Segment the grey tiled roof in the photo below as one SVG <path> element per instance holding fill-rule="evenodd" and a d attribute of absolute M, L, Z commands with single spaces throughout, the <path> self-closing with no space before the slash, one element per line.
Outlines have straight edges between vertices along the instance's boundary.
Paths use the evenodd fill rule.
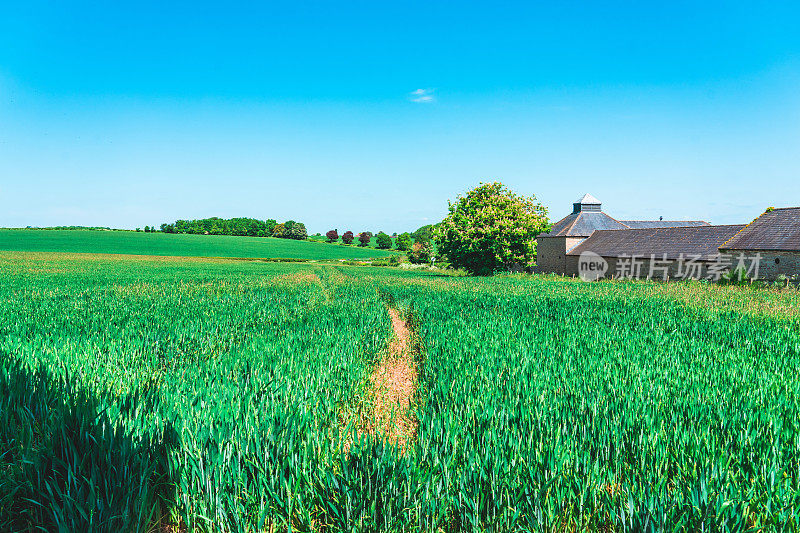
<path fill-rule="evenodd" d="M 637 220 L 622 220 L 621 223 L 632 229 L 659 228 L 672 227 L 701 226 L 706 226 L 710 225 L 707 221 L 680 221 L 658 220 L 651 221 Z"/>
<path fill-rule="evenodd" d="M 748 225 L 739 233 L 724 244 L 722 248 L 728 250 L 766 250 L 789 251 L 800 251 L 800 207 L 792 208 L 779 208 L 765 213 Z"/>
<path fill-rule="evenodd" d="M 540 236 L 547 237 L 567 236 L 572 237 L 587 237 L 597 230 L 615 230 L 695 226 L 709 226 L 707 222 L 701 221 L 618 221 L 601 211 L 582 211 L 577 213 L 573 213 L 554 224 L 550 232 Z"/>
<path fill-rule="evenodd" d="M 565 236 L 576 237 L 588 237 L 596 230 L 627 229 L 624 225 L 609 216 L 601 211 L 582 211 L 577 213 L 573 213 L 558 222 L 554 224 L 550 232 L 540 236 L 547 237 Z"/>
<path fill-rule="evenodd" d="M 682 254 L 686 257 L 698 256 L 702 259 L 708 259 L 718 254 L 720 246 L 742 229 L 743 225 L 716 226 L 706 225 L 704 226 L 694 226 L 619 230 L 609 231 L 596 231 L 587 239 L 568 252 L 568 255 L 579 255 L 584 252 L 591 251 L 604 257 L 637 256 L 648 258 L 654 253 L 659 259 L 665 254 L 668 259 L 678 259 Z"/>

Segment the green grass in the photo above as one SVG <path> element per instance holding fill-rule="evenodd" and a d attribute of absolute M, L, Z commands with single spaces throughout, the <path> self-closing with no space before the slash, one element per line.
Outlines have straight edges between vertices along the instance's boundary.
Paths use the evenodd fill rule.
<path fill-rule="evenodd" d="M 378 292 L 338 281 L 340 271 L 307 265 L 263 264 L 222 261 L 129 260 L 92 256 L 83 260 L 57 255 L 3 254 L 0 269 L 3 286 L 0 296 L 0 486 L 0 530 L 21 530 L 36 524 L 48 530 L 145 531 L 159 517 L 195 528 L 214 523 L 224 528 L 245 529 L 260 522 L 310 524 L 319 501 L 332 499 L 324 489 L 327 465 L 340 460 L 342 445 L 351 432 L 338 424 L 358 408 L 357 393 L 376 354 L 387 342 L 389 322 Z"/>
<path fill-rule="evenodd" d="M 703 283 L 583 282 L 553 277 L 506 276 L 484 279 L 454 277 L 428 272 L 315 264 L 250 263 L 218 259 L 137 258 L 4 252 L 0 262 L 0 529 L 145 530 L 161 517 L 196 528 L 235 531 L 293 530 L 358 531 L 794 531 L 800 527 L 800 301 L 799 292 L 711 286 Z M 386 304 L 404 309 L 418 335 L 420 379 L 413 408 L 420 425 L 414 443 L 402 451 L 354 432 L 367 398 L 365 381 L 390 336 Z"/>
<path fill-rule="evenodd" d="M 387 257 L 393 252 L 353 246 L 333 246 L 310 241 L 296 241 L 284 239 L 247 237 L 191 235 L 116 231 L 2 229 L 0 233 L 0 250 L 12 251 L 59 252 L 172 256 L 267 258 L 289 258 L 315 260 L 354 260 Z"/>
<path fill-rule="evenodd" d="M 647 530 L 798 530 L 800 513 L 800 301 L 796 291 L 785 294 L 711 287 L 700 284 L 605 283 L 595 284 L 523 277 L 480 280 L 421 281 L 395 285 L 387 289 L 393 300 L 412 307 L 426 348 L 418 443 L 409 465 L 422 465 L 410 476 L 393 478 L 392 483 L 411 488 L 422 479 L 432 479 L 430 500 L 415 496 L 404 501 L 404 506 L 436 505 L 426 518 L 430 530 L 444 523 L 456 529 L 544 531 Z"/>

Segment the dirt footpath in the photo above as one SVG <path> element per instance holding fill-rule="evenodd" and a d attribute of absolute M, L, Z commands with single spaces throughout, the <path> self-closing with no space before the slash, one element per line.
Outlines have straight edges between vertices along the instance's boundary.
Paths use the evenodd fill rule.
<path fill-rule="evenodd" d="M 372 419 L 367 425 L 370 435 L 381 436 L 388 441 L 396 443 L 402 448 L 415 439 L 417 428 L 417 421 L 411 408 L 412 401 L 417 383 L 418 373 L 412 347 L 411 332 L 397 310 L 390 307 L 388 311 L 391 320 L 395 338 L 391 342 L 386 353 L 376 366 L 370 378 L 369 396 L 373 401 L 374 411 Z"/>

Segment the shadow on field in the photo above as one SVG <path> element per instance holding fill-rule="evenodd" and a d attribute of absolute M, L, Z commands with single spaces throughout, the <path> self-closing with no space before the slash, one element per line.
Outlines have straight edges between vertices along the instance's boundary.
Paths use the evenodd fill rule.
<path fill-rule="evenodd" d="M 76 387 L 73 379 L 55 380 L 45 368 L 27 371 L 6 352 L 0 355 L 0 531 L 145 531 L 166 513 L 166 503 L 174 499 L 166 474 L 167 453 L 177 442 L 177 435 L 170 425 L 162 434 L 133 438 L 111 420 L 97 399 Z M 121 398 L 118 405 L 122 413 L 142 408 L 145 398 L 136 395 Z"/>

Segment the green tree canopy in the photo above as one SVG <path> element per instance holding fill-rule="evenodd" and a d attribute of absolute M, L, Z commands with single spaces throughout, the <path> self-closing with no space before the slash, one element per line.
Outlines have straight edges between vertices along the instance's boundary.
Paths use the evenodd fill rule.
<path fill-rule="evenodd" d="M 392 238 L 387 234 L 383 232 L 379 232 L 376 238 L 376 245 L 378 249 L 390 249 L 392 246 Z"/>
<path fill-rule="evenodd" d="M 432 240 L 434 235 L 435 225 L 426 225 L 419 228 L 414 232 L 411 235 L 415 242 L 420 243 L 427 243 Z"/>
<path fill-rule="evenodd" d="M 413 243 L 411 235 L 407 231 L 398 236 L 395 242 L 397 250 L 406 251 L 410 250 Z"/>
<path fill-rule="evenodd" d="M 275 219 L 269 219 L 265 221 L 243 217 L 227 219 L 215 217 L 205 219 L 189 220 L 178 220 L 173 224 L 161 224 L 161 230 L 166 233 L 176 233 L 226 235 L 264 237 L 273 235 L 273 229 L 276 224 Z M 151 227 L 150 232 L 155 231 L 155 227 Z"/>
<path fill-rule="evenodd" d="M 304 224 L 302 223 L 291 220 L 289 220 L 284 223 L 284 232 L 283 237 L 296 240 L 304 240 L 308 237 L 306 228 Z"/>
<path fill-rule="evenodd" d="M 432 242 L 416 242 L 411 247 L 407 254 L 408 260 L 414 264 L 423 264 L 430 263 L 432 260 L 434 255 Z"/>
<path fill-rule="evenodd" d="M 498 182 L 480 185 L 463 196 L 459 196 L 455 203 L 449 203 L 449 213 L 436 230 L 435 235 L 440 253 L 445 255 L 453 267 L 462 268 L 473 275 L 488 275 L 518 265 L 526 266 L 535 258 L 536 246 L 535 237 L 548 228 L 547 208 L 538 203 L 535 196 L 526 197 L 515 194 Z"/>

